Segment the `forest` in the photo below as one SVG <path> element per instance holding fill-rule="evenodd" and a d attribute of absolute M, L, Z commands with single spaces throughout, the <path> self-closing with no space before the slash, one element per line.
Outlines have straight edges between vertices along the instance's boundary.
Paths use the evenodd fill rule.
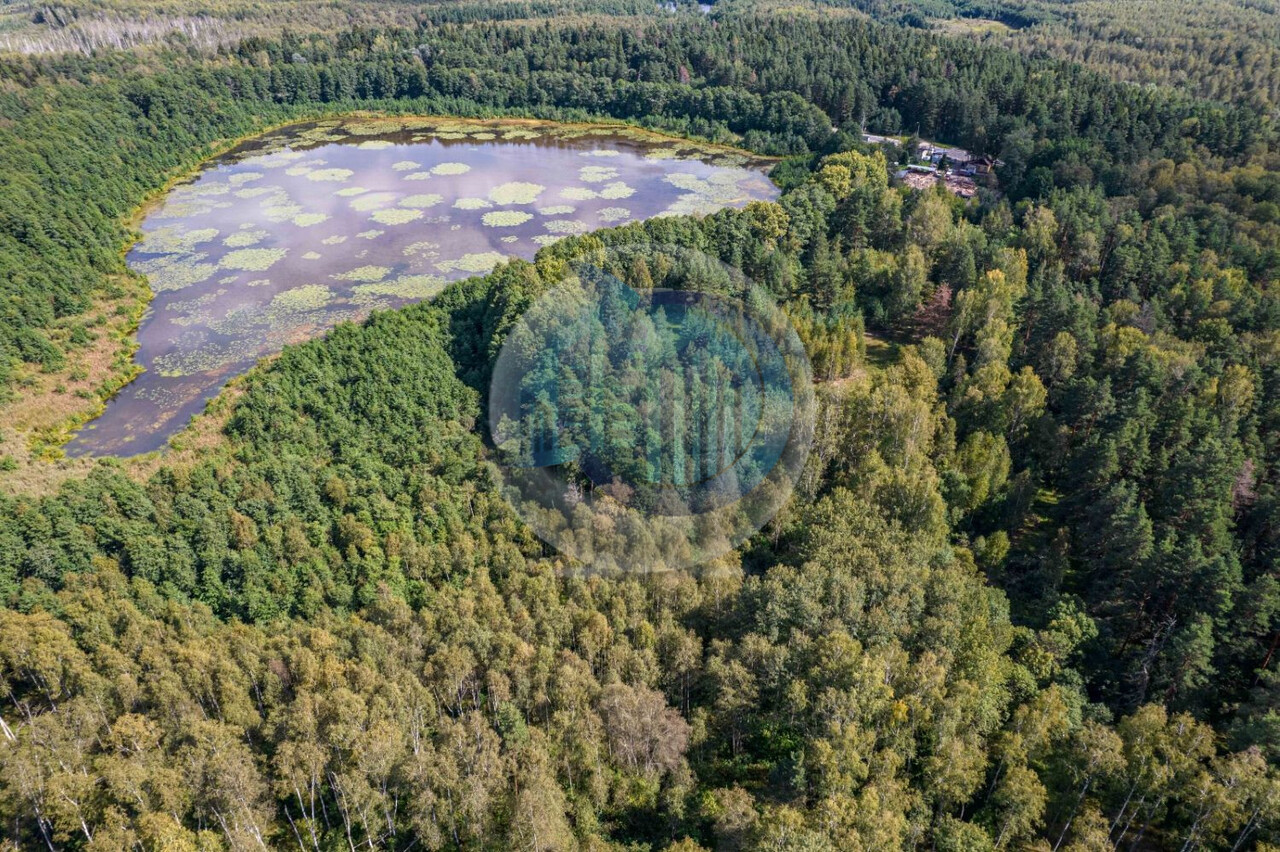
<path fill-rule="evenodd" d="M 935 28 L 931 20 L 996 18 L 996 4 L 864 3 L 867 15 L 790 13 L 763 4 L 697 9 L 469 3 L 432 6 L 394 22 L 258 32 L 206 45 L 177 35 L 125 49 L 0 55 L 0 406 L 28 405 L 39 377 L 72 369 L 102 330 L 90 306 L 125 295 L 134 212 L 151 196 L 231 141 L 289 121 L 355 112 L 622 120 L 774 155 L 781 198 L 700 217 L 665 217 L 572 237 L 448 288 L 435 300 L 345 324 L 254 369 L 156 459 L 99 459 L 37 489 L 14 477 L 0 488 L 0 841 L 6 849 L 968 850 L 1275 850 L 1280 844 L 1280 157 L 1266 85 L 1244 85 L 1231 62 L 1197 55 L 1198 88 L 1155 75 L 1137 87 L 1112 62 Z M 610 270 L 639 291 L 671 283 L 681 272 L 672 248 L 701 252 L 745 273 L 788 315 L 813 364 L 818 406 L 812 450 L 789 502 L 746 543 L 693 571 L 593 572 L 544 544 L 504 498 L 484 408 L 495 357 L 514 323 L 573 263 L 644 248 L 660 262 Z M 900 147 L 863 144 L 861 130 L 941 140 L 1000 156 L 997 179 L 971 202 L 894 182 Z M 1048 1 L 1023 4 L 1013 37 L 1046 31 L 1087 53 L 1098 28 L 1047 30 Z M 40 435 L 0 442 L 0 481 L 21 465 L 61 466 Z M 696 284 L 718 299 L 741 295 L 714 275 Z"/>

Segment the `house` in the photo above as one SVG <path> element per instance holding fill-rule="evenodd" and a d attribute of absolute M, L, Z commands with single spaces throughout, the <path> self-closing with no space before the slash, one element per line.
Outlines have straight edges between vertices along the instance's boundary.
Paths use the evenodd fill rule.
<path fill-rule="evenodd" d="M 947 167 L 959 175 L 968 177 L 989 175 L 1003 163 L 990 155 L 985 154 L 977 156 L 962 148 L 945 146 L 933 142 L 921 141 L 915 151 L 917 160 L 939 166 L 945 161 Z"/>
<path fill-rule="evenodd" d="M 966 168 L 971 170 L 971 174 L 983 175 L 987 175 L 991 173 L 996 166 L 1000 164 L 999 161 L 989 155 L 984 155 L 966 163 Z"/>
<path fill-rule="evenodd" d="M 971 154 L 963 149 L 938 145 L 930 142 L 921 142 L 917 149 L 918 159 L 936 164 L 941 163 L 944 159 L 953 166 L 969 162 Z"/>

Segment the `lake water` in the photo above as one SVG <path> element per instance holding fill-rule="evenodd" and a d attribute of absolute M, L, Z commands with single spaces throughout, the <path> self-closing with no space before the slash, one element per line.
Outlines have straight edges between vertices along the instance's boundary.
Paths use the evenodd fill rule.
<path fill-rule="evenodd" d="M 265 136 L 209 163 L 195 178 L 177 187 L 144 218 L 141 239 L 127 255 L 130 267 L 148 277 L 155 297 L 139 327 L 137 361 L 145 370 L 65 447 L 69 455 L 132 455 L 159 449 L 231 379 L 289 343 L 316 336 L 340 322 L 431 297 L 451 281 L 486 272 L 508 257 L 532 258 L 538 249 L 564 236 L 660 215 L 699 213 L 777 197 L 778 189 L 765 177 L 766 162 L 738 152 L 626 129 L 554 124 L 374 119 L 300 125 Z"/>

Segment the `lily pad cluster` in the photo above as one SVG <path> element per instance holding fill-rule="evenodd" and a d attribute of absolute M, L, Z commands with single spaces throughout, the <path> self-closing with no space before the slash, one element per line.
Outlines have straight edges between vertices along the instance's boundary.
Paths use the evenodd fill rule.
<path fill-rule="evenodd" d="M 146 434 L 148 430 L 176 430 L 186 418 L 155 415 L 155 410 L 176 411 L 282 346 L 323 332 L 337 323 L 434 296 L 452 280 L 484 273 L 514 257 L 525 257 L 563 238 L 656 215 L 700 213 L 776 194 L 753 158 L 727 149 L 663 137 L 636 128 L 527 122 L 381 117 L 322 121 L 273 132 L 216 161 L 195 178 L 177 186 L 143 222 L 143 237 L 128 257 L 133 270 L 148 277 L 157 298 L 141 326 L 139 359 L 147 372 L 109 405 L 100 434 Z M 151 406 L 145 418 L 126 419 L 136 406 Z M 109 425 L 118 412 L 127 425 Z"/>

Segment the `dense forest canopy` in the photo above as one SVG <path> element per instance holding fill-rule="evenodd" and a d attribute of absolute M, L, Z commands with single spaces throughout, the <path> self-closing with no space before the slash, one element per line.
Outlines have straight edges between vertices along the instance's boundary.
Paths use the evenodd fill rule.
<path fill-rule="evenodd" d="M 1198 86 L 1188 92 L 1157 71 L 1140 87 L 1092 50 L 1113 38 L 1074 3 L 1080 29 L 1061 29 L 1065 5 L 958 2 L 854 4 L 862 14 L 785 13 L 766 4 L 671 10 L 618 4 L 449 4 L 281 32 L 264 8 L 262 29 L 205 43 L 174 32 L 125 50 L 47 51 L 0 57 L 0 354 L 6 419 L 0 451 L 0 828 L 6 848 L 1034 850 L 1272 849 L 1280 844 L 1280 169 L 1267 79 L 1244 84 L 1233 61 L 1185 49 Z M 702 217 L 667 217 L 575 237 L 447 289 L 433 301 L 342 326 L 257 368 L 159 458 L 74 465 L 52 459 L 66 423 L 23 433 L 12 422 L 75 391 L 83 414 L 127 374 L 127 358 L 98 373 L 81 366 L 138 306 L 121 253 L 139 204 L 217 149 L 275 123 L 351 111 L 628 120 L 777 155 L 781 199 Z M 683 254 L 702 254 L 746 274 L 790 317 L 817 379 L 816 435 L 793 495 L 773 520 L 739 547 L 690 572 L 592 572 L 541 541 L 504 498 L 484 415 L 494 360 L 514 323 L 577 261 L 644 255 L 608 270 L 637 292 L 686 283 Z M 997 175 L 972 202 L 892 180 L 905 146 L 863 144 L 862 128 L 947 142 L 999 156 Z M 984 18 L 1020 29 L 1006 40 L 951 32 L 939 22 Z M 1267 38 L 1200 15 L 1184 25 L 1242 39 Z M 1072 65 L 1016 39 L 1050 32 Z M 711 275 L 695 284 L 721 300 L 741 293 Z"/>

